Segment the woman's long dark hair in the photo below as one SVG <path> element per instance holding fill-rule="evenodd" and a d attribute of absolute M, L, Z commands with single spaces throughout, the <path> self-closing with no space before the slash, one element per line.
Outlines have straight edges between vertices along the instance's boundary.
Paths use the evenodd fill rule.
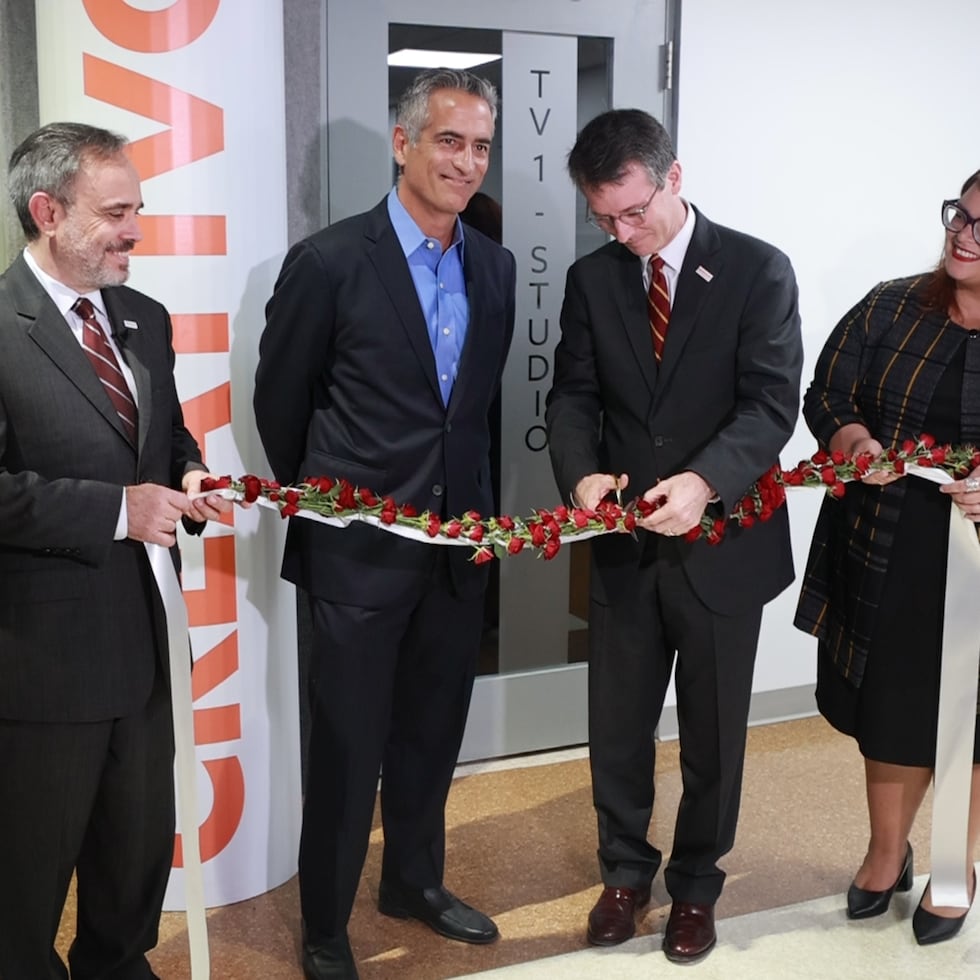
<path fill-rule="evenodd" d="M 931 274 L 923 294 L 923 301 L 927 307 L 946 313 L 950 310 L 954 303 L 955 282 L 948 274 L 945 269 L 944 257 L 941 257 L 936 268 Z M 980 186 L 980 170 L 976 170 L 964 183 L 960 192 L 960 198 L 975 186 Z"/>

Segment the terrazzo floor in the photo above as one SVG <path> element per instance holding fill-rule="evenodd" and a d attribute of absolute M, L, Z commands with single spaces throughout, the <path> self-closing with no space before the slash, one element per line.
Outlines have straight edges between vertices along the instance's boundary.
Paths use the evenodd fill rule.
<path fill-rule="evenodd" d="M 419 923 L 388 919 L 375 910 L 381 851 L 381 832 L 377 821 L 349 931 L 362 980 L 432 980 L 468 976 L 518 980 L 626 980 L 688 969 L 701 980 L 740 978 L 938 978 L 980 977 L 980 915 L 974 914 L 956 940 L 927 949 L 915 946 L 909 921 L 928 871 L 929 796 L 911 835 L 919 877 L 910 895 L 897 897 L 886 917 L 857 924 L 845 920 L 843 895 L 865 849 L 867 832 L 862 763 L 854 744 L 817 717 L 750 729 L 741 818 L 735 848 L 722 863 L 729 876 L 717 909 L 719 946 L 694 968 L 671 965 L 658 949 L 670 902 L 660 876 L 654 882 L 652 901 L 638 921 L 636 939 L 612 950 L 591 950 L 584 941 L 585 920 L 599 890 L 595 853 L 595 825 L 584 749 L 460 768 L 447 807 L 447 887 L 496 919 L 502 937 L 491 946 L 476 947 L 445 941 Z M 263 896 L 207 913 L 214 980 L 299 980 L 300 934 L 296 878 Z M 668 854 L 680 788 L 677 742 L 658 746 L 658 792 L 650 838 Z M 190 980 L 185 925 L 181 913 L 165 913 L 151 963 L 162 980 Z M 59 937 L 59 950 L 66 951 L 75 910 L 69 903 Z"/>

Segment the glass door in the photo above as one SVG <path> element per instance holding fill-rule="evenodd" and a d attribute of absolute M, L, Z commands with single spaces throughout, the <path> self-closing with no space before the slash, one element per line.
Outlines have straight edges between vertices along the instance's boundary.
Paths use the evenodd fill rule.
<path fill-rule="evenodd" d="M 394 104 L 423 57 L 401 54 L 412 66 L 389 65 L 389 55 L 405 51 L 471 54 L 471 70 L 492 80 L 500 92 L 501 106 L 491 165 L 483 186 L 493 217 L 475 216 L 482 230 L 498 234 L 517 260 L 517 313 L 515 333 L 496 418 L 495 475 L 500 513 L 524 515 L 559 504 L 548 457 L 544 426 L 544 401 L 549 387 L 566 269 L 575 258 L 603 244 L 604 235 L 584 221 L 584 204 L 565 173 L 565 159 L 582 124 L 611 106 L 644 108 L 673 129 L 673 94 L 670 87 L 669 0 L 622 0 L 616 4 L 559 0 L 499 0 L 491 5 L 418 0 L 326 0 L 326 29 L 325 224 L 371 208 L 391 186 L 394 174 L 390 143 Z M 521 555 L 496 563 L 488 596 L 481 664 L 460 759 L 490 758 L 585 742 L 589 545 L 567 546 L 549 563 Z"/>

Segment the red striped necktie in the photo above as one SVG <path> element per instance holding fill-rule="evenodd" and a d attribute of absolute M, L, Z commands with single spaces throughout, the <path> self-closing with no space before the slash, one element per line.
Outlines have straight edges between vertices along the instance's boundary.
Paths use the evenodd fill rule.
<path fill-rule="evenodd" d="M 663 271 L 664 261 L 659 255 L 653 255 L 650 268 L 651 273 L 648 294 L 648 313 L 652 332 L 655 357 L 658 363 L 662 361 L 664 346 L 670 319 L 670 301 L 667 281 Z"/>
<path fill-rule="evenodd" d="M 133 446 L 137 445 L 137 409 L 130 390 L 115 354 L 108 342 L 95 314 L 94 305 L 86 298 L 79 298 L 71 308 L 83 321 L 83 339 L 82 346 L 114 407 Z"/>

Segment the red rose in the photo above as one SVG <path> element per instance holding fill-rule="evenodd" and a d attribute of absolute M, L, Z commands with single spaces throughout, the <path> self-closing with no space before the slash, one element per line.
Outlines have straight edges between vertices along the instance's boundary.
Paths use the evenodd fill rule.
<path fill-rule="evenodd" d="M 946 461 L 947 447 L 943 446 L 936 446 L 931 451 L 931 459 L 933 463 L 941 464 Z"/>
<path fill-rule="evenodd" d="M 523 539 L 516 537 L 512 537 L 508 543 L 507 548 L 508 554 L 515 555 L 521 552 L 525 543 Z"/>
<path fill-rule="evenodd" d="M 435 537 L 438 535 L 441 525 L 441 520 L 439 516 L 435 514 L 429 514 L 428 521 L 425 530 L 430 537 Z"/>
<path fill-rule="evenodd" d="M 906 454 L 910 454 L 914 452 L 916 448 L 916 441 L 909 439 L 903 441 L 901 451 Z"/>
<path fill-rule="evenodd" d="M 503 515 L 497 518 L 497 523 L 500 528 L 506 531 L 513 531 L 515 528 L 515 523 L 512 517 L 505 515 Z"/>
<path fill-rule="evenodd" d="M 472 522 L 477 523 L 481 521 L 481 515 L 476 510 L 470 510 L 465 513 L 465 518 Z"/>
<path fill-rule="evenodd" d="M 455 519 L 448 523 L 444 528 L 444 532 L 447 537 L 455 539 L 459 537 L 463 529 L 462 523 L 459 520 Z"/>
<path fill-rule="evenodd" d="M 295 504 L 287 503 L 281 508 L 280 513 L 282 518 L 288 518 L 298 513 L 299 509 Z"/>
<path fill-rule="evenodd" d="M 696 525 L 683 534 L 683 539 L 687 542 L 692 542 L 696 541 L 701 537 L 702 531 L 701 525 Z"/>
<path fill-rule="evenodd" d="M 783 474 L 783 478 L 784 482 L 792 486 L 801 486 L 804 482 L 804 477 L 802 472 L 798 469 L 794 469 Z"/>
<path fill-rule="evenodd" d="M 494 556 L 493 551 L 486 547 L 482 547 L 477 549 L 473 557 L 474 564 L 480 565 L 493 560 Z"/>
<path fill-rule="evenodd" d="M 378 499 L 370 489 L 361 487 L 358 492 L 358 494 L 362 503 L 367 507 L 373 507 L 378 505 Z"/>
<path fill-rule="evenodd" d="M 379 516 L 382 523 L 389 525 L 394 524 L 397 519 L 397 509 L 386 505 L 382 510 Z"/>
<path fill-rule="evenodd" d="M 836 498 L 842 498 L 846 492 L 846 485 L 843 483 L 837 483 L 830 490 L 831 494 Z"/>
<path fill-rule="evenodd" d="M 298 505 L 300 498 L 299 492 L 291 488 L 285 492 L 284 498 L 288 504 Z"/>
<path fill-rule="evenodd" d="M 228 488 L 230 487 L 232 482 L 230 476 L 227 475 L 219 477 L 204 477 L 201 482 L 201 488 L 202 492 L 208 492 Z"/>
<path fill-rule="evenodd" d="M 244 475 L 241 480 L 244 490 L 244 500 L 247 502 L 253 502 L 258 499 L 261 493 L 261 482 L 258 477 L 251 475 Z"/>
<path fill-rule="evenodd" d="M 903 475 L 905 472 L 905 461 L 897 458 L 893 460 L 893 464 L 894 472 L 899 475 Z"/>
<path fill-rule="evenodd" d="M 635 514 L 631 511 L 625 514 L 623 520 L 623 525 L 626 530 L 631 532 L 635 530 L 636 522 Z"/>
<path fill-rule="evenodd" d="M 527 528 L 531 535 L 531 543 L 536 547 L 540 547 L 544 545 L 546 541 L 546 535 L 544 527 L 539 522 L 529 522 Z"/>
<path fill-rule="evenodd" d="M 564 505 L 560 505 L 554 509 L 554 516 L 557 521 L 563 523 L 569 520 L 569 509 Z"/>
<path fill-rule="evenodd" d="M 845 454 L 839 450 L 831 452 L 830 456 L 832 461 L 835 465 L 841 465 L 845 462 L 846 458 Z"/>
<path fill-rule="evenodd" d="M 864 452 L 854 458 L 854 463 L 856 471 L 862 475 L 868 473 L 873 458 L 870 453 Z"/>
<path fill-rule="evenodd" d="M 589 519 L 586 512 L 580 509 L 575 509 L 572 513 L 573 522 L 577 528 L 582 528 L 588 525 Z"/>
<path fill-rule="evenodd" d="M 830 457 L 826 451 L 820 448 L 811 458 L 812 463 L 817 466 L 821 466 L 829 461 Z"/>
<path fill-rule="evenodd" d="M 551 560 L 556 556 L 560 549 L 560 541 L 556 538 L 551 538 L 545 545 L 542 552 L 544 560 Z"/>
<path fill-rule="evenodd" d="M 826 467 L 821 470 L 820 476 L 823 483 L 829 486 L 834 486 L 837 482 L 837 478 L 836 473 L 833 467 Z"/>
<path fill-rule="evenodd" d="M 278 502 L 280 498 L 279 493 L 273 491 L 268 493 L 268 499 L 272 502 Z"/>
<path fill-rule="evenodd" d="M 340 491 L 337 497 L 336 502 L 335 509 L 354 510 L 358 507 L 354 487 L 347 480 L 343 479 L 340 482 Z"/>
<path fill-rule="evenodd" d="M 748 528 L 752 527 L 756 521 L 755 517 L 750 515 L 745 515 L 740 521 L 741 526 Z M 765 519 L 760 516 L 760 519 Z"/>
<path fill-rule="evenodd" d="M 920 437 L 920 441 L 927 449 L 931 449 L 935 444 L 936 440 L 931 434 L 923 433 Z"/>
<path fill-rule="evenodd" d="M 418 513 L 412 504 L 403 504 L 400 509 L 403 516 L 407 518 L 412 518 L 418 516 Z"/>
<path fill-rule="evenodd" d="M 477 524 L 472 527 L 468 533 L 469 539 L 476 542 L 482 541 L 484 536 L 484 528 L 482 524 Z"/>

